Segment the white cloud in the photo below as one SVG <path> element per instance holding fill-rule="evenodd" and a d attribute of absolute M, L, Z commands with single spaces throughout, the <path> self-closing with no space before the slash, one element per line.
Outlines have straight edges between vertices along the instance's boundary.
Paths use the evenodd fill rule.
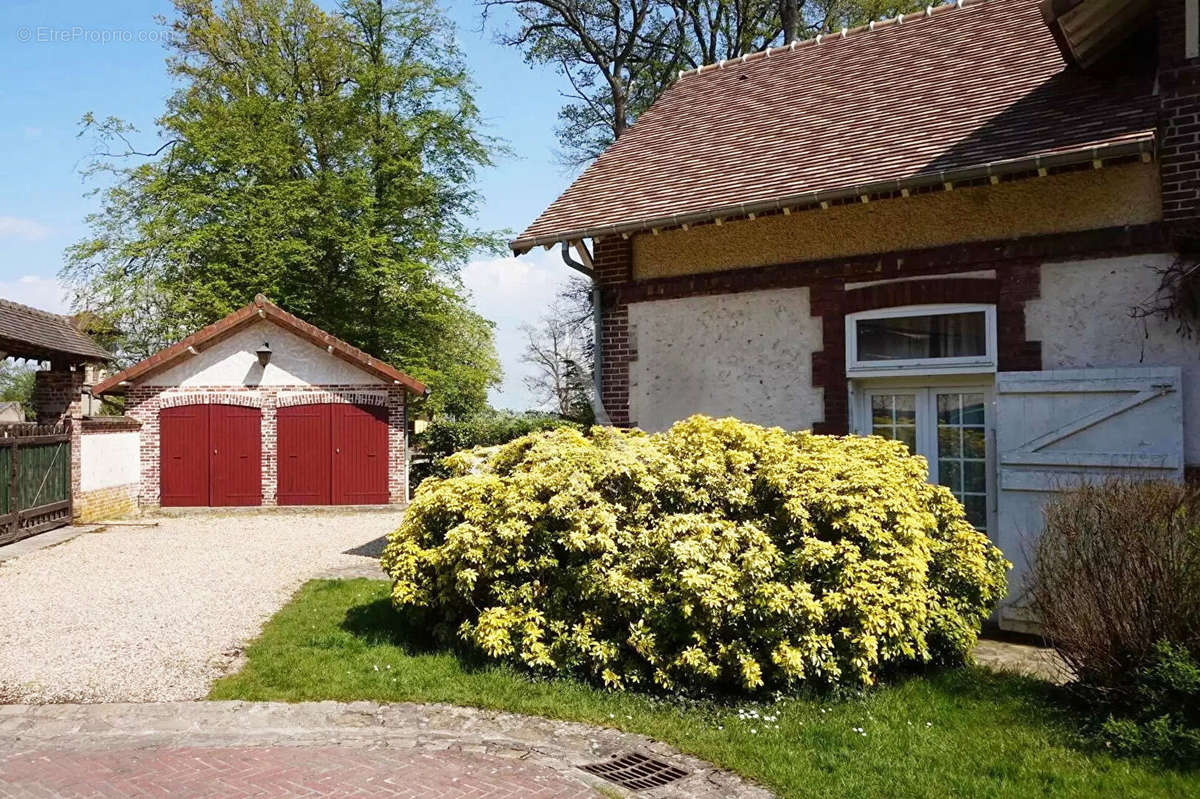
<path fill-rule="evenodd" d="M 13 216 L 0 216 L 0 238 L 18 238 L 30 241 L 44 240 L 51 232 L 51 228 L 33 219 Z"/>
<path fill-rule="evenodd" d="M 54 278 L 35 275 L 20 276 L 14 280 L 0 281 L 0 298 L 6 299 L 51 312 L 64 313 L 68 312 L 64 287 Z"/>
<path fill-rule="evenodd" d="M 482 259 L 469 263 L 462 273 L 462 279 L 472 295 L 472 305 L 479 314 L 496 323 L 496 343 L 504 372 L 504 381 L 499 390 L 493 390 L 490 400 L 494 406 L 521 410 L 533 407 L 533 398 L 522 383 L 529 367 L 520 361 L 526 339 L 519 329 L 523 323 L 535 324 L 547 311 L 557 295 L 574 273 L 563 263 L 557 250 L 547 251 L 539 249 L 524 256 Z"/>

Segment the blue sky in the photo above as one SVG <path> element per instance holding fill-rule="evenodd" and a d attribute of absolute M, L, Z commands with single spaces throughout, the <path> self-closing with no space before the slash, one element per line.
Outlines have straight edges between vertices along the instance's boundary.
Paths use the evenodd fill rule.
<path fill-rule="evenodd" d="M 155 138 L 154 124 L 172 87 L 164 71 L 165 52 L 155 15 L 171 15 L 170 0 L 6 0 L 0 7 L 0 169 L 0 296 L 52 310 L 66 310 L 56 277 L 64 248 L 85 235 L 84 217 L 97 206 L 80 174 L 93 142 L 77 137 L 79 117 L 90 110 L 100 117 L 116 116 L 136 124 L 148 146 Z M 517 52 L 494 43 L 495 19 L 481 32 L 481 15 L 473 0 L 443 2 L 458 29 L 458 36 L 478 86 L 477 99 L 491 133 L 507 141 L 514 153 L 480 176 L 482 199 L 477 221 L 483 228 L 521 231 L 572 179 L 555 160 L 553 128 L 560 101 L 560 79 L 548 69 L 527 67 Z M 532 403 L 522 383 L 520 323 L 536 321 L 568 275 L 556 252 L 537 251 L 521 258 L 480 258 L 467 265 L 463 275 L 478 312 L 497 323 L 497 342 L 505 370 L 505 383 L 491 399 L 499 407 L 526 408 Z"/>

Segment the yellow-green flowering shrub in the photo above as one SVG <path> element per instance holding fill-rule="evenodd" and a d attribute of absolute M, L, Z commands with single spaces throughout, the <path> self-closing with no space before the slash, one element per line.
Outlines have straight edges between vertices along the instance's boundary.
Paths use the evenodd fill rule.
<path fill-rule="evenodd" d="M 526 436 L 485 454 L 454 456 L 455 477 L 423 483 L 382 558 L 394 582 L 393 601 L 402 611 L 427 613 L 435 631 L 446 640 L 462 640 L 494 657 L 541 671 L 584 675 L 614 687 L 642 686 L 681 691 L 712 689 L 754 691 L 800 684 L 870 685 L 885 667 L 912 662 L 960 663 L 969 656 L 980 623 L 1005 591 L 1005 562 L 998 550 L 966 522 L 961 506 L 945 488 L 926 483 L 926 463 L 899 444 L 875 438 L 821 436 L 695 416 L 658 435 L 595 427 L 588 436 L 569 428 Z"/>

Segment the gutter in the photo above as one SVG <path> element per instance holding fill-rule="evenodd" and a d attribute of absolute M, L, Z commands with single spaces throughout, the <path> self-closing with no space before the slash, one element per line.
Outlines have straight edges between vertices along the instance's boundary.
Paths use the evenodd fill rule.
<path fill-rule="evenodd" d="M 839 188 L 805 192 L 776 199 L 734 204 L 697 212 L 656 217 L 515 239 L 509 245 L 515 255 L 520 255 L 538 246 L 551 247 L 554 243 L 616 235 L 627 235 L 652 229 L 662 229 L 709 222 L 718 218 L 733 218 L 822 204 L 856 197 L 897 192 L 1030 171 L 1078 165 L 1085 162 L 1139 155 L 1155 157 L 1155 133 L 1147 130 L 1137 139 L 1077 148 L 1056 153 L 992 162 L 980 165 L 920 174 L 905 178 L 850 185 Z"/>

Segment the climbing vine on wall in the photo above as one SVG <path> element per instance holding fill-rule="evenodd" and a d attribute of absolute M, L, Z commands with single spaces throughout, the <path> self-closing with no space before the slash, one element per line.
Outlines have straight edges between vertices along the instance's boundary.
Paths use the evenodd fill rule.
<path fill-rule="evenodd" d="M 1151 296 L 1131 308 L 1130 313 L 1133 318 L 1145 320 L 1156 318 L 1175 323 L 1177 333 L 1188 340 L 1200 329 L 1200 248 L 1193 242 L 1190 247 L 1181 247 L 1179 256 L 1168 266 L 1155 269 L 1159 277 L 1159 284 Z"/>

